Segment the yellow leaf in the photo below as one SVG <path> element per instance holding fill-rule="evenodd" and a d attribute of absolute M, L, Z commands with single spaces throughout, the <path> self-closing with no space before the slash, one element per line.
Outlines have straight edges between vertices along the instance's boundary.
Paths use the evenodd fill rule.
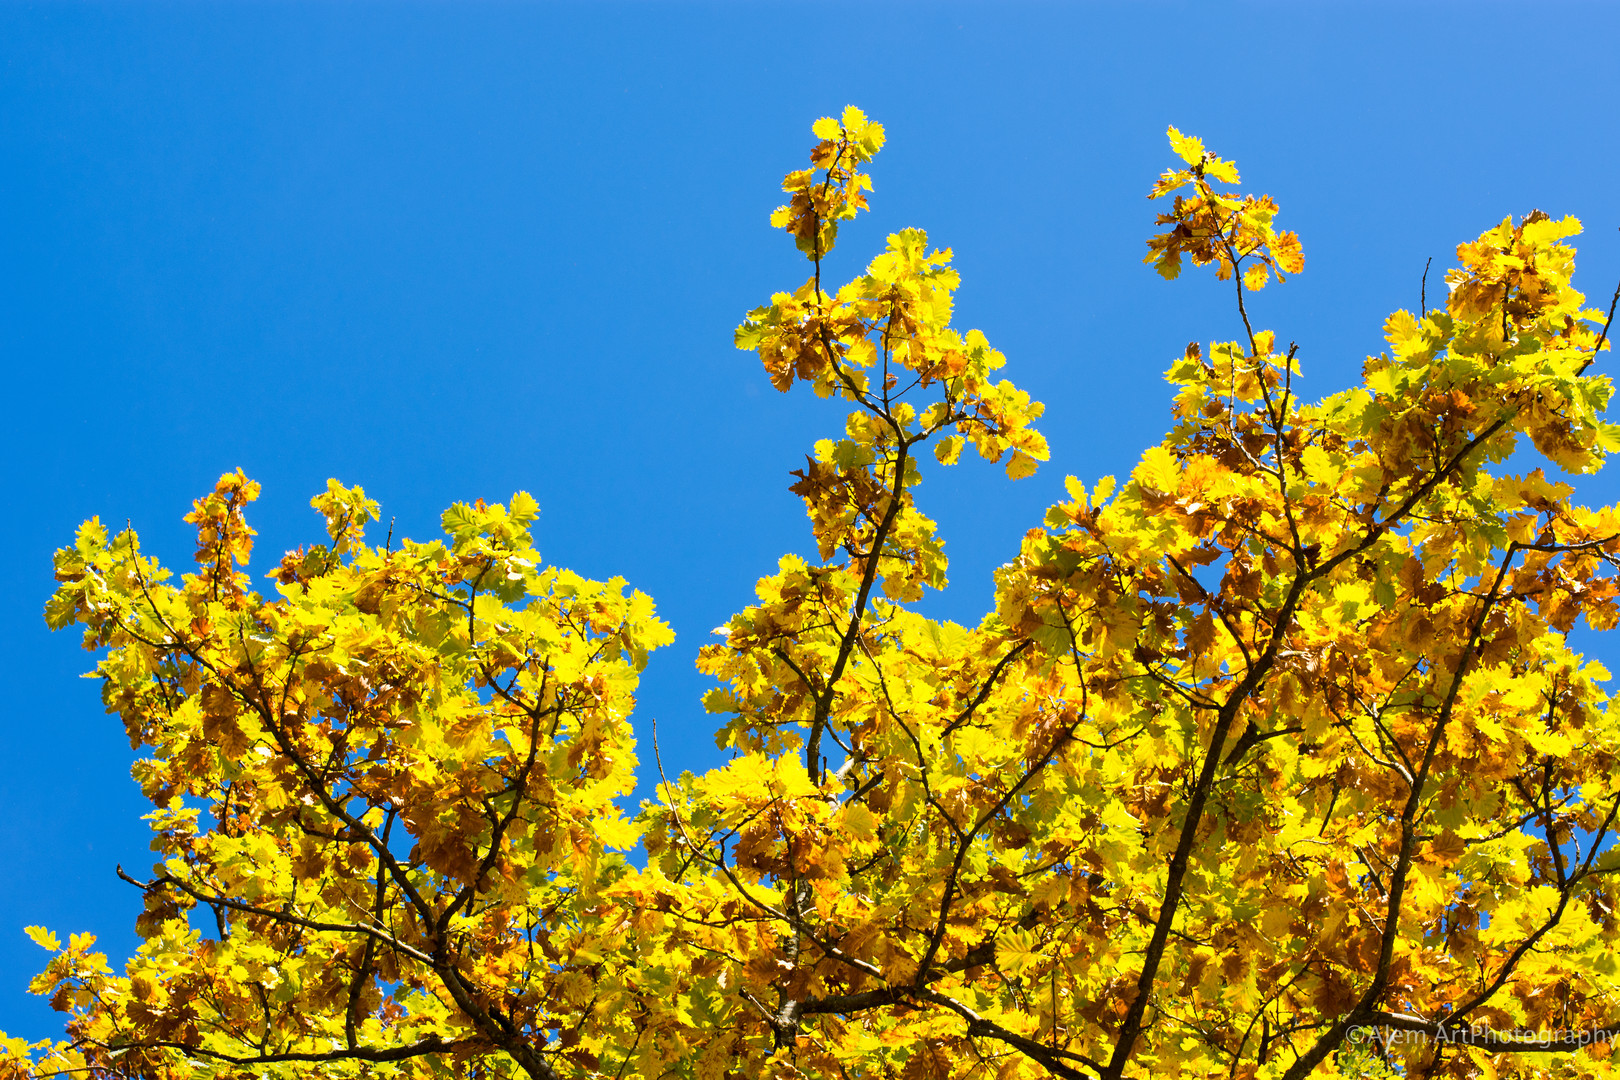
<path fill-rule="evenodd" d="M 1016 928 L 1005 931 L 997 938 L 995 950 L 997 964 L 1009 974 L 1015 976 L 1039 963 L 1041 956 L 1038 939 L 1034 933 Z"/>
<path fill-rule="evenodd" d="M 1191 136 L 1185 136 L 1173 126 L 1167 128 L 1167 134 L 1173 151 L 1189 164 L 1194 165 L 1200 164 L 1203 160 L 1205 152 L 1201 139 Z"/>
<path fill-rule="evenodd" d="M 1268 245 L 1270 253 L 1278 268 L 1286 273 L 1296 274 L 1302 272 L 1304 264 L 1304 258 L 1301 244 L 1296 233 L 1289 231 L 1278 234 Z"/>
<path fill-rule="evenodd" d="M 1133 472 L 1133 478 L 1146 489 L 1163 493 L 1175 492 L 1179 486 L 1179 466 L 1172 451 L 1163 446 L 1155 446 L 1145 452 L 1141 461 Z"/>
<path fill-rule="evenodd" d="M 642 830 L 634 823 L 617 814 L 600 814 L 593 818 L 592 824 L 595 834 L 604 846 L 620 850 L 628 850 L 634 847 L 640 839 Z"/>
<path fill-rule="evenodd" d="M 846 830 L 858 839 L 867 839 L 874 835 L 878 820 L 867 807 L 857 802 L 846 806 L 843 812 L 843 823 Z"/>
<path fill-rule="evenodd" d="M 1033 457 L 1021 450 L 1014 450 L 1005 467 L 1007 476 L 1012 480 L 1022 479 L 1032 475 L 1037 471 L 1038 463 Z"/>
<path fill-rule="evenodd" d="M 1049 908 L 1055 908 L 1067 900 L 1070 890 L 1070 880 L 1066 875 L 1051 873 L 1041 879 L 1031 888 L 1030 898 L 1033 903 L 1045 905 Z"/>

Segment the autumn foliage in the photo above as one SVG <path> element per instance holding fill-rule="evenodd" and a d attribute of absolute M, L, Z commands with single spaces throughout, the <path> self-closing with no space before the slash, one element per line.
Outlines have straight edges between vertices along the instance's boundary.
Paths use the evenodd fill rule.
<path fill-rule="evenodd" d="M 790 489 L 805 502 L 818 559 L 786 556 L 698 659 L 729 761 L 704 775 L 665 776 L 633 821 L 618 809 L 638 766 L 629 724 L 637 672 L 671 635 L 643 594 L 542 565 L 531 543 L 532 498 L 451 507 L 441 540 L 368 543 L 377 504 L 334 481 L 316 500 L 328 541 L 284 556 L 264 597 L 246 574 L 254 483 L 236 472 L 195 505 L 197 571 L 177 580 L 94 520 L 57 557 L 51 626 L 78 625 L 134 747 L 160 862 L 129 880 L 145 894 L 141 950 L 118 975 L 85 936 L 29 931 L 54 955 L 33 986 L 69 1017 L 63 1042 L 4 1042 L 0 1076 L 211 1077 L 985 1077 L 1614 1076 L 1610 1031 L 1619 1027 L 1620 734 L 1598 666 L 1572 648 L 1574 630 L 1609 631 L 1620 617 L 1620 509 L 1581 507 L 1561 475 L 1596 473 L 1620 439 L 1603 417 L 1612 383 L 1589 369 L 1607 345 L 1607 318 L 1570 285 L 1578 222 L 1534 212 L 1460 246 L 1443 308 L 1393 314 L 1359 385 L 1312 403 L 1295 393 L 1299 350 L 1250 320 L 1254 291 L 1303 271 L 1303 249 L 1269 197 L 1237 193 L 1238 169 L 1171 128 L 1177 164 L 1151 191 L 1164 209 L 1147 258 L 1165 277 L 1208 264 L 1234 291 L 1240 340 L 1190 346 L 1170 367 L 1174 426 L 1125 480 L 1076 481 L 995 577 L 995 608 L 974 628 L 923 618 L 915 602 L 947 581 L 943 543 L 915 500 L 922 454 L 950 466 L 969 448 L 1019 480 L 1047 458 L 1039 403 L 997 374 L 1005 360 L 979 331 L 953 328 L 951 253 L 904 229 L 848 284 L 822 282 L 823 259 L 865 202 L 884 131 L 853 108 L 815 123 L 816 145 L 772 220 L 813 264 L 809 280 L 749 313 L 735 336 L 783 392 L 801 384 L 848 409 L 841 434 L 818 443 Z"/>

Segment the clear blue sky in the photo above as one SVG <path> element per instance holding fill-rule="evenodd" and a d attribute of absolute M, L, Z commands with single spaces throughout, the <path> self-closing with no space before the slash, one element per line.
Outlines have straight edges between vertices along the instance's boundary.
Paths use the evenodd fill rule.
<path fill-rule="evenodd" d="M 930 610 L 974 622 L 990 601 L 989 575 L 1060 493 L 1064 474 L 1125 473 L 1167 422 L 1162 372 L 1188 340 L 1235 336 L 1229 292 L 1205 274 L 1166 284 L 1140 262 L 1152 215 L 1144 193 L 1168 160 L 1163 129 L 1172 122 L 1240 163 L 1247 186 L 1274 194 L 1306 249 L 1306 274 L 1260 297 L 1258 320 L 1299 345 L 1313 394 L 1353 380 L 1389 309 L 1416 306 L 1424 260 L 1435 257 L 1430 297 L 1458 242 L 1533 206 L 1587 222 L 1579 283 L 1606 302 L 1620 269 L 1618 5 L 1478 4 L 802 5 L 5 4 L 0 11 L 0 353 L 4 363 L 4 528 L 0 540 L 0 1028 L 39 1038 L 60 1025 L 23 987 L 45 958 L 20 927 L 97 931 L 117 964 L 132 947 L 137 895 L 112 870 L 150 865 L 127 741 L 102 709 L 74 635 L 45 632 L 50 555 L 88 515 L 136 523 L 150 548 L 175 565 L 191 552 L 181 515 L 221 472 L 240 466 L 265 485 L 253 521 L 265 563 L 320 533 L 307 501 L 331 475 L 366 487 L 406 536 L 426 537 L 449 501 L 532 491 L 543 507 L 538 544 L 549 560 L 597 577 L 620 574 L 654 596 L 680 637 L 646 672 L 640 717 L 657 716 L 668 764 L 698 770 L 717 760 L 691 656 L 786 550 L 806 546 L 802 507 L 784 488 L 813 440 L 840 428 L 842 409 L 770 390 L 754 358 L 731 348 L 731 331 L 748 308 L 803 279 L 806 264 L 767 223 L 781 174 L 804 160 L 812 120 L 854 102 L 886 125 L 891 143 L 875 164 L 875 212 L 842 233 L 838 274 L 848 276 L 898 227 L 919 226 L 957 252 L 960 326 L 978 326 L 1009 356 L 1008 375 L 1045 402 L 1053 462 L 1017 486 L 980 462 L 928 478 L 918 497 L 947 535 L 954 585 Z M 1589 500 L 1616 498 L 1613 474 L 1586 485 Z"/>

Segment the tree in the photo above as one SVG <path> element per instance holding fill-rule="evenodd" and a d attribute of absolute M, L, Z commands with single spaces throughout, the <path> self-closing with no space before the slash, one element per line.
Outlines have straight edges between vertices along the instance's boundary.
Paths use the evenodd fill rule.
<path fill-rule="evenodd" d="M 1222 191 L 1238 170 L 1171 128 L 1178 165 L 1151 193 L 1172 200 L 1147 258 L 1170 279 L 1189 261 L 1232 283 L 1243 338 L 1188 350 L 1170 367 L 1175 425 L 1123 484 L 1075 482 L 996 577 L 996 608 L 974 629 L 922 618 L 914 603 L 946 580 L 943 544 L 913 500 L 922 452 L 951 465 L 968 445 L 1019 479 L 1046 457 L 1037 402 L 993 373 L 1004 361 L 981 334 L 951 329 L 951 256 L 907 229 L 855 281 L 829 292 L 820 272 L 840 226 L 863 208 L 883 130 L 852 109 L 816 123 L 811 168 L 787 175 L 790 202 L 772 217 L 814 264 L 810 280 L 751 313 L 736 335 L 783 391 L 798 382 L 850 404 L 842 439 L 821 441 L 792 486 L 809 511 L 820 561 L 786 558 L 698 662 L 722 684 L 705 699 L 732 759 L 704 776 L 667 777 L 633 824 L 613 804 L 631 785 L 630 695 L 648 650 L 671 640 L 644 595 L 540 566 L 527 532 L 534 500 L 452 507 L 442 542 L 365 545 L 376 504 L 335 482 L 317 499 L 331 542 L 285 556 L 270 601 L 248 591 L 246 506 L 258 489 L 238 472 L 195 505 L 199 571 L 174 586 L 128 531 L 111 540 L 94 520 L 59 554 L 50 625 L 83 624 L 108 703 L 130 732 L 162 862 L 144 879 L 143 947 L 118 976 L 79 934 L 58 952 L 34 986 L 70 1015 L 64 1043 L 6 1042 L 0 1075 L 204 1076 L 1034 1077 L 1398 1075 L 1607 1077 L 1620 1008 L 1616 890 L 1620 731 L 1601 686 L 1608 674 L 1571 647 L 1577 625 L 1607 631 L 1620 619 L 1620 509 L 1586 509 L 1529 457 L 1591 474 L 1620 443 L 1620 429 L 1601 420 L 1611 382 L 1590 373 L 1614 314 L 1588 309 L 1570 283 L 1578 222 L 1534 212 L 1461 246 L 1444 307 L 1393 314 L 1361 385 L 1310 404 L 1294 394 L 1298 350 L 1251 323 L 1252 294 L 1304 266 L 1270 199 Z"/>

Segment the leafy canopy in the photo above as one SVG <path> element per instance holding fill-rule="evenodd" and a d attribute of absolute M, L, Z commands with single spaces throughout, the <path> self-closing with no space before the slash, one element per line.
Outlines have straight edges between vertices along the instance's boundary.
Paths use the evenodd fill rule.
<path fill-rule="evenodd" d="M 1620 729 L 1608 708 L 1607 672 L 1571 648 L 1574 629 L 1610 630 L 1620 618 L 1620 509 L 1582 507 L 1537 458 L 1568 474 L 1596 473 L 1620 439 L 1603 417 L 1612 383 L 1588 370 L 1607 345 L 1607 319 L 1571 287 L 1576 223 L 1535 212 L 1461 246 L 1444 307 L 1392 314 L 1360 385 L 1311 403 L 1297 395 L 1298 349 L 1250 322 L 1251 293 L 1304 268 L 1299 238 L 1275 228 L 1275 201 L 1213 187 L 1240 183 L 1237 168 L 1170 128 L 1177 157 L 1150 197 L 1169 198 L 1146 260 L 1173 279 L 1186 259 L 1233 283 L 1241 339 L 1189 347 L 1170 367 L 1174 427 L 1124 481 L 1077 482 L 996 576 L 995 608 L 971 629 L 917 614 L 922 589 L 946 586 L 944 543 L 914 500 L 923 452 L 950 466 L 968 446 L 1018 480 L 1047 458 L 1038 402 L 995 374 L 1006 362 L 981 333 L 951 326 L 956 271 L 920 230 L 899 231 L 859 277 L 833 290 L 821 273 L 841 227 L 864 209 L 884 131 L 854 108 L 813 125 L 817 143 L 771 220 L 813 264 L 809 280 L 750 312 L 735 336 L 784 392 L 800 382 L 848 407 L 841 435 L 818 442 L 792 486 L 809 515 L 817 560 L 786 556 L 699 657 L 726 764 L 663 782 L 633 822 L 616 808 L 636 765 L 628 724 L 637 671 L 671 636 L 643 595 L 543 566 L 530 541 L 534 500 L 452 506 L 440 541 L 366 544 L 377 504 L 334 481 L 315 501 L 331 541 L 284 557 L 269 600 L 249 590 L 246 508 L 258 487 L 236 472 L 194 506 L 198 571 L 174 583 L 127 532 L 111 539 L 95 520 L 59 555 L 51 626 L 82 625 L 108 705 L 129 731 L 161 861 L 143 878 L 142 949 L 117 975 L 86 936 L 29 931 L 54 957 L 33 987 L 69 1015 L 63 1042 L 4 1041 L 0 1077 L 78 1073 L 146 1078 L 279 1076 L 1098 1078 L 1153 1076 L 1612 1076 L 1612 1030 L 1620 1026 L 1617 900 Z"/>

